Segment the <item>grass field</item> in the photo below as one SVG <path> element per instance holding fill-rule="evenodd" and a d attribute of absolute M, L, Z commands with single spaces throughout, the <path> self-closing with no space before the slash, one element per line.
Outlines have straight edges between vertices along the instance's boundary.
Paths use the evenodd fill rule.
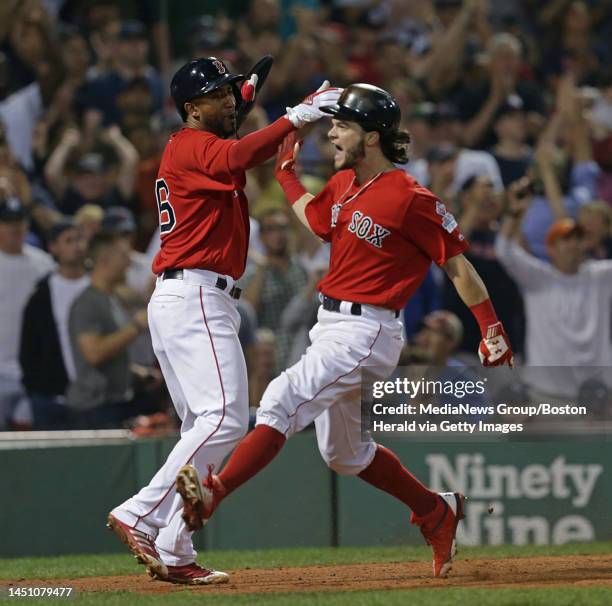
<path fill-rule="evenodd" d="M 447 586 L 442 580 L 426 588 L 394 589 L 392 585 L 384 590 L 364 590 L 363 581 L 360 590 L 336 591 L 329 587 L 323 591 L 302 591 L 295 593 L 279 592 L 250 593 L 241 589 L 239 594 L 224 594 L 224 588 L 206 587 L 189 588 L 149 581 L 126 551 L 126 555 L 66 556 L 51 558 L 0 559 L 0 586 L 6 587 L 10 582 L 15 586 L 32 585 L 31 579 L 79 580 L 79 594 L 68 603 L 123 606 L 144 604 L 165 605 L 206 603 L 216 606 L 251 604 L 260 605 L 305 605 L 326 604 L 342 606 L 389 605 L 434 606 L 470 604 L 476 606 L 539 606 L 543 605 L 568 606 L 595 606 L 612 604 L 612 582 L 581 584 L 579 575 L 562 586 L 540 587 L 520 587 L 521 578 L 516 578 L 517 588 L 507 587 L 484 588 Z M 308 574 L 308 567 L 317 567 L 318 575 L 326 565 L 331 576 L 335 566 L 371 564 L 373 568 L 385 563 L 409 568 L 412 562 L 421 567 L 431 559 L 429 549 L 420 547 L 390 548 L 340 548 L 251 551 L 222 551 L 201 555 L 202 564 L 207 561 L 219 570 L 278 569 L 280 575 L 292 574 L 286 568 L 300 567 L 300 574 Z M 506 547 L 462 548 L 459 557 L 461 561 L 480 560 L 498 561 L 507 558 L 534 558 L 552 556 L 567 558 L 594 556 L 607 564 L 612 553 L 612 542 L 548 547 Z M 9 598 L 5 590 L 0 595 L 0 603 L 41 603 L 41 598 Z M 130 575 L 130 590 L 114 590 L 110 578 Z M 95 576 L 98 584 L 108 576 L 109 586 L 89 591 L 86 579 Z M 163 589 L 163 593 L 148 593 L 150 587 Z"/>

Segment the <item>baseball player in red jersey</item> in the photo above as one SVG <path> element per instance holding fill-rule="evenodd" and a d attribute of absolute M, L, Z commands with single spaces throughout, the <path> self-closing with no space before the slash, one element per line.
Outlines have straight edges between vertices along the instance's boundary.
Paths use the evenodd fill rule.
<path fill-rule="evenodd" d="M 246 367 L 238 337 L 239 315 L 235 306 L 241 290 L 234 283 L 244 272 L 249 238 L 248 206 L 244 191 L 246 170 L 272 157 L 285 136 L 303 125 L 323 117 L 321 105 L 336 103 L 341 90 L 329 88 L 329 83 L 267 127 L 238 140 L 234 139 L 237 105 L 245 101 L 244 93 L 252 93 L 256 81 L 250 80 L 237 89 L 242 76 L 230 73 L 223 62 L 213 57 L 191 61 L 176 72 L 171 84 L 172 95 L 185 126 L 168 140 L 162 159 L 155 188 L 160 218 L 161 248 L 152 265 L 158 280 L 148 308 L 148 320 L 153 346 L 181 423 L 181 438 L 153 479 L 140 492 L 112 510 L 107 525 L 120 537 L 153 577 L 176 583 L 207 584 L 228 582 L 227 574 L 198 566 L 190 532 L 181 518 L 182 502 L 174 482 L 181 467 L 189 463 L 202 473 L 217 468 L 246 432 L 248 425 L 248 396 Z"/>
<path fill-rule="evenodd" d="M 411 521 L 418 526 L 433 550 L 433 568 L 435 577 L 445 577 L 451 568 L 457 524 L 463 517 L 464 496 L 458 493 L 435 494 L 405 469 L 394 453 L 371 440 L 362 442 L 360 400 L 361 373 L 367 369 L 377 380 L 388 376 L 397 365 L 404 338 L 399 312 L 423 280 L 432 261 L 443 267 L 465 303 L 471 307 L 484 335 L 478 352 L 484 365 L 512 364 L 512 350 L 483 284 L 474 269 L 462 254 L 469 247 L 442 201 L 393 164 L 405 162 L 409 134 L 399 130 L 400 112 L 395 100 L 384 90 L 362 83 L 345 88 L 337 104 L 323 110 L 335 116 L 328 137 L 336 149 L 334 160 L 336 173 L 316 197 L 303 189 L 293 169 L 293 138 L 288 138 L 280 152 L 276 175 L 300 220 L 323 240 L 331 243 L 330 271 L 319 285 L 322 300 L 317 323 L 310 333 L 312 344 L 300 361 L 273 380 L 262 397 L 255 429 L 239 445 L 220 474 L 208 477 L 201 488 L 194 471 L 181 470 L 198 498 L 185 503 L 185 519 L 195 528 L 198 516 L 208 518 L 221 500 L 270 462 L 289 437 L 314 421 L 321 456 L 332 469 L 341 474 L 354 475 L 401 500 L 412 510 Z"/>

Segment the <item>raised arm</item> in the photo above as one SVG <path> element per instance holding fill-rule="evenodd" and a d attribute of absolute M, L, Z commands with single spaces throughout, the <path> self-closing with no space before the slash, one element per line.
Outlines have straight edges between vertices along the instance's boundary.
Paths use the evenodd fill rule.
<path fill-rule="evenodd" d="M 118 189 L 123 197 L 128 200 L 132 197 L 137 174 L 137 169 L 139 160 L 139 156 L 138 152 L 132 143 L 123 135 L 119 126 L 113 125 L 103 133 L 102 140 L 108 143 L 114 149 L 119 161 L 119 167 L 117 181 Z"/>
<path fill-rule="evenodd" d="M 81 140 L 80 132 L 74 128 L 67 128 L 63 133 L 60 141 L 51 154 L 45 166 L 44 171 L 45 178 L 48 185 L 56 199 L 61 199 L 68 186 L 68 180 L 66 176 L 66 166 L 69 155 L 80 144 Z"/>
<path fill-rule="evenodd" d="M 288 134 L 308 123 L 314 122 L 327 115 L 320 111 L 320 107 L 335 104 L 342 90 L 330 87 L 329 82 L 325 81 L 320 88 L 295 107 L 287 108 L 287 114 L 270 125 L 243 138 L 233 143 L 229 151 L 228 161 L 231 172 L 246 170 L 261 163 L 274 155 L 279 145 Z"/>
<path fill-rule="evenodd" d="M 315 233 L 310 224 L 306 215 L 306 208 L 309 203 L 315 196 L 307 192 L 299 180 L 295 171 L 296 159 L 302 142 L 298 137 L 297 132 L 294 131 L 285 138 L 278 149 L 277 158 L 275 168 L 275 175 L 294 211 L 301 223 L 313 233 Z"/>

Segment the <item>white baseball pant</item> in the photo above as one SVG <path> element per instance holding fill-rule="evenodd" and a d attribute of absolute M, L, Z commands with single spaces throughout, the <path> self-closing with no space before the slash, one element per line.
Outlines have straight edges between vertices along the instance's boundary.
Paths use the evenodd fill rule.
<path fill-rule="evenodd" d="M 404 341 L 402 324 L 391 311 L 362 304 L 362 316 L 350 315 L 350 303 L 343 302 L 338 313 L 319 308 L 317 323 L 310 332 L 311 345 L 299 361 L 270 383 L 263 396 L 258 410 L 256 423 L 271 426 L 289 437 L 314 421 L 320 453 L 328 466 L 339 474 L 356 475 L 369 466 L 375 456 L 376 445 L 368 433 L 362 437 L 361 418 L 361 382 L 363 376 L 368 376 L 368 380 L 384 379 L 396 368 Z"/>
<path fill-rule="evenodd" d="M 176 476 L 182 465 L 193 464 L 201 477 L 206 477 L 210 465 L 217 471 L 224 459 L 248 430 L 248 391 L 246 366 L 238 337 L 240 320 L 235 301 L 228 294 L 234 283 L 230 276 L 222 276 L 228 284 L 224 292 L 215 286 L 219 274 L 202 270 L 184 270 L 182 279 L 159 279 L 148 307 L 149 326 L 154 349 L 175 407 L 182 422 L 180 439 L 161 468 L 146 487 L 112 511 L 117 518 L 155 537 L 157 548 L 165 565 L 180 566 L 194 562 L 197 554 L 193 547 L 192 533 L 187 530 L 181 517 L 182 500 L 175 490 Z"/>

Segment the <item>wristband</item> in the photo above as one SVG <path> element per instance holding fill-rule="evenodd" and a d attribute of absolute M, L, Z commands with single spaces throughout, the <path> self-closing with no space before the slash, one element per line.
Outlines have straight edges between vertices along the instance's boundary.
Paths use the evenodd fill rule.
<path fill-rule="evenodd" d="M 482 337 L 486 339 L 488 327 L 489 327 L 495 324 L 499 321 L 491 301 L 489 297 L 480 303 L 469 307 L 477 321 L 479 325 Z"/>
<path fill-rule="evenodd" d="M 291 205 L 295 204 L 299 199 L 307 193 L 307 192 L 293 171 L 284 170 L 282 171 L 278 171 L 276 177 Z"/>

